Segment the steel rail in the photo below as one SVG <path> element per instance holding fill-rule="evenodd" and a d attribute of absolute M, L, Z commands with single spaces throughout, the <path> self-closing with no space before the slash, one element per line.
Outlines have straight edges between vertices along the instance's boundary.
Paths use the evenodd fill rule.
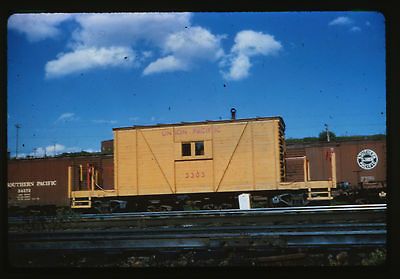
<path fill-rule="evenodd" d="M 42 237 L 49 238 L 57 238 L 62 237 L 65 235 L 71 236 L 76 235 L 84 235 L 86 234 L 93 235 L 112 234 L 117 233 L 140 234 L 165 233 L 176 232 L 184 234 L 189 232 L 202 233 L 210 233 L 214 232 L 227 231 L 231 232 L 236 231 L 249 231 L 253 232 L 262 231 L 262 232 L 269 231 L 277 232 L 304 231 L 320 230 L 321 231 L 344 231 L 354 229 L 360 230 L 361 229 L 386 229 L 386 223 L 358 223 L 354 224 L 344 223 L 337 223 L 335 224 L 299 224 L 283 225 L 261 226 L 225 226 L 203 227 L 192 225 L 185 226 L 183 231 L 181 228 L 171 227 L 132 228 L 104 230 L 90 231 L 86 230 L 74 231 L 49 231 L 37 232 L 33 231 L 29 232 L 11 232 L 10 235 L 15 237 L 32 238 L 38 239 Z"/>
<path fill-rule="evenodd" d="M 344 224 L 312 224 L 285 226 L 280 225 L 264 227 L 250 226 L 223 227 L 205 228 L 189 227 L 184 229 L 172 228 L 160 228 L 102 231 L 73 231 L 18 233 L 9 233 L 9 250 L 14 251 L 62 250 L 67 251 L 121 250 L 177 248 L 209 248 L 244 247 L 256 248 L 275 247 L 288 248 L 299 247 L 370 246 L 384 246 L 386 242 L 386 223 Z"/>
<path fill-rule="evenodd" d="M 377 210 L 386 209 L 386 204 L 369 204 L 367 205 L 347 205 L 325 206 L 318 206 L 296 207 L 274 208 L 257 208 L 244 210 L 236 209 L 207 210 L 183 211 L 148 212 L 119 213 L 105 214 L 82 214 L 80 218 L 110 218 L 131 217 L 162 216 L 189 216 L 196 215 L 194 216 L 207 215 L 233 215 L 266 214 L 280 214 L 284 213 L 313 212 L 334 211 L 357 210 Z"/>
<path fill-rule="evenodd" d="M 63 220 L 51 229 L 40 229 L 29 232 L 9 230 L 9 251 L 16 253 L 20 252 L 55 251 L 96 251 L 115 250 L 119 251 L 157 249 L 191 249 L 195 248 L 208 249 L 220 249 L 236 247 L 255 249 L 306 247 L 333 247 L 342 246 L 346 247 L 363 246 L 380 247 L 386 245 L 386 205 L 363 205 L 347 206 L 322 206 L 316 207 L 257 209 L 247 210 L 214 210 L 187 212 L 158 212 L 81 215 L 77 220 L 67 219 Z M 36 220 L 40 226 L 43 221 Z"/>
<path fill-rule="evenodd" d="M 307 214 L 322 214 L 348 212 L 346 213 L 368 211 L 385 211 L 387 207 L 386 204 L 369 204 L 367 205 L 348 205 L 326 206 L 291 207 L 283 208 L 261 208 L 245 210 L 234 209 L 214 210 L 179 211 L 153 212 L 137 212 L 121 213 L 99 214 L 83 214 L 76 216 L 65 216 L 61 218 L 65 220 L 71 219 L 84 221 L 93 220 L 119 220 L 137 218 L 185 218 L 208 217 L 251 216 L 259 216 L 278 215 L 282 214 L 286 215 Z M 8 220 L 9 224 L 14 224 L 39 221 L 40 222 L 49 222 L 60 219 L 60 217 L 54 216 L 33 216 L 31 217 L 9 217 Z"/>

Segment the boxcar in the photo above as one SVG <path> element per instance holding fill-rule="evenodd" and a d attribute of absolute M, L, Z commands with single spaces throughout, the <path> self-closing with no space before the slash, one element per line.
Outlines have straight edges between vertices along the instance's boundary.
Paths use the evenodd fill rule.
<path fill-rule="evenodd" d="M 13 159 L 8 161 L 8 184 L 8 205 L 10 208 L 17 207 L 23 208 L 28 207 L 63 207 L 70 206 L 70 200 L 68 194 L 68 166 L 81 166 L 86 170 L 88 165 L 96 166 L 97 169 L 101 170 L 101 176 L 99 179 L 103 185 L 113 188 L 113 155 L 101 156 L 91 156 L 77 157 L 53 157 L 29 159 Z M 85 189 L 85 185 L 81 184 L 81 189 Z M 82 173 L 86 178 L 86 173 Z"/>
<path fill-rule="evenodd" d="M 333 147 L 336 156 L 337 181 L 340 183 L 346 183 L 354 187 L 371 184 L 375 182 L 386 183 L 386 140 L 358 140 L 338 141 L 313 143 L 293 144 L 287 146 L 287 154 L 291 156 L 306 156 L 310 161 L 311 179 L 319 180 L 323 180 L 328 178 L 330 174 L 330 162 L 327 154 Z M 288 173 L 292 179 L 297 179 L 301 178 L 301 173 L 297 171 L 300 167 L 292 164 Z"/>

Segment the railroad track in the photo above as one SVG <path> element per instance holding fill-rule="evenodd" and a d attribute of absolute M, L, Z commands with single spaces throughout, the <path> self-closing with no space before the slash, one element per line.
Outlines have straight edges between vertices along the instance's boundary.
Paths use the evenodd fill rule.
<path fill-rule="evenodd" d="M 38 218 L 30 223 L 34 228 L 29 232 L 17 230 L 18 226 L 23 226 L 24 218 L 9 219 L 10 228 L 9 233 L 9 251 L 17 252 L 54 251 L 108 251 L 115 250 L 120 251 L 158 249 L 191 249 L 195 248 L 206 249 L 241 248 L 247 247 L 251 249 L 317 247 L 375 247 L 386 246 L 386 205 L 329 206 L 240 210 L 215 210 L 184 212 L 153 212 L 83 215 L 58 222 L 52 217 Z M 43 225 L 35 228 L 35 224 Z"/>
<path fill-rule="evenodd" d="M 382 221 L 386 221 L 386 204 L 371 204 L 367 205 L 354 205 L 299 207 L 275 208 L 268 208 L 244 210 L 233 209 L 221 210 L 174 211 L 160 212 L 143 212 L 123 213 L 101 214 L 86 214 L 67 216 L 43 216 L 21 217 L 8 217 L 8 223 L 10 231 L 22 226 L 38 224 L 65 224 L 68 229 L 76 228 L 123 227 L 143 227 L 166 226 L 184 226 L 189 225 L 204 226 L 208 224 L 213 226 L 217 224 L 255 224 L 259 225 L 266 224 L 302 222 L 325 222 L 338 220 L 343 221 L 350 222 L 355 220 L 360 221 L 370 220 L 370 218 L 378 219 Z"/>
<path fill-rule="evenodd" d="M 255 249 L 271 247 L 278 248 L 320 247 L 381 246 L 386 246 L 386 227 L 384 223 L 370 223 L 360 225 L 338 224 L 327 226 L 322 225 L 316 226 L 270 227 L 217 227 L 211 229 L 188 228 L 184 230 L 176 229 L 120 230 L 83 232 L 76 231 L 72 232 L 20 233 L 14 233 L 9 236 L 9 250 L 31 251 L 46 250 L 60 251 L 71 250 L 77 251 L 110 250 L 134 250 L 149 249 L 178 248 L 184 249 L 193 248 L 230 248 L 247 247 Z"/>

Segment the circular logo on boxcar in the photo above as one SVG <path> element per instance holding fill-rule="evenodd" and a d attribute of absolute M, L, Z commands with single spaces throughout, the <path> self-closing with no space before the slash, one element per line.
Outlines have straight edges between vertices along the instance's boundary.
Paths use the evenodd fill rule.
<path fill-rule="evenodd" d="M 365 149 L 358 153 L 357 158 L 357 162 L 359 166 L 363 169 L 368 170 L 372 169 L 377 165 L 378 161 L 378 157 L 376 153 L 372 150 L 368 149 Z"/>

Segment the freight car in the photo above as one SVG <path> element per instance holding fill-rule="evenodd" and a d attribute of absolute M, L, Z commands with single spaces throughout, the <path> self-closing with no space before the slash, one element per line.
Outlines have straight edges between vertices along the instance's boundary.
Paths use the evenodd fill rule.
<path fill-rule="evenodd" d="M 291 158 L 302 163 L 304 175 L 302 181 L 286 181 L 285 158 L 285 141 L 284 137 L 285 125 L 282 117 L 270 117 L 239 119 L 232 118 L 231 120 L 212 121 L 118 128 L 114 128 L 114 184 L 112 188 L 103 186 L 98 180 L 99 170 L 92 166 L 86 170 L 80 166 L 72 165 L 68 167 L 68 194 L 72 208 L 89 208 L 106 209 L 127 208 L 131 210 L 164 210 L 194 208 L 205 209 L 212 209 L 237 207 L 238 194 L 251 193 L 254 202 L 262 206 L 270 206 L 281 203 L 288 205 L 301 205 L 317 201 L 328 201 L 332 199 L 331 190 L 336 187 L 335 153 L 330 151 L 331 168 L 329 180 L 310 181 L 309 163 L 305 157 Z M 81 175 L 85 172 L 89 174 L 86 181 Z"/>
<path fill-rule="evenodd" d="M 10 214 L 23 211 L 20 209 L 37 210 L 54 213 L 57 207 L 70 207 L 70 201 L 68 197 L 68 167 L 72 165 L 79 167 L 85 170 L 95 167 L 100 172 L 97 178 L 100 184 L 113 188 L 113 155 L 89 155 L 74 157 L 61 156 L 57 157 L 22 159 L 12 159 L 8 161 L 8 205 Z M 87 171 L 82 171 L 82 178 L 86 181 L 89 176 Z M 83 184 L 76 186 L 83 187 Z"/>
<path fill-rule="evenodd" d="M 335 200 L 344 200 L 348 202 L 363 203 L 380 202 L 385 201 L 387 189 L 386 188 L 386 139 L 362 139 L 342 140 L 337 140 L 329 142 L 315 142 L 288 144 L 286 151 L 287 156 L 306 156 L 310 161 L 310 167 L 313 171 L 310 179 L 323 180 L 328 178 L 330 174 L 330 168 L 329 153 L 332 148 L 336 155 L 337 183 L 337 188 L 334 192 Z M 291 180 L 302 179 L 300 168 L 302 167 L 294 162 L 287 162 L 287 179 Z"/>

